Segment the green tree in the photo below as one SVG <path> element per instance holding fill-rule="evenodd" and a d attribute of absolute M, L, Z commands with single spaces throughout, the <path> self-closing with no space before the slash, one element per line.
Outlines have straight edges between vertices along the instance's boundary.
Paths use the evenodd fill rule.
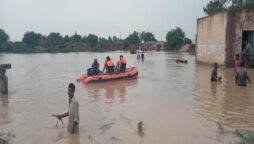
<path fill-rule="evenodd" d="M 65 43 L 69 42 L 69 36 L 67 35 L 66 34 L 63 38 L 63 43 Z"/>
<path fill-rule="evenodd" d="M 82 42 L 87 43 L 88 41 L 88 37 L 87 36 L 83 36 L 82 38 Z"/>
<path fill-rule="evenodd" d="M 157 41 L 153 33 L 151 32 L 147 32 L 143 31 L 140 35 L 140 37 L 142 41 L 147 42 Z"/>
<path fill-rule="evenodd" d="M 115 36 L 114 35 L 112 41 L 114 42 L 121 41 L 121 39 Z"/>
<path fill-rule="evenodd" d="M 90 43 L 91 47 L 95 47 L 98 43 L 98 36 L 97 36 L 93 34 L 89 34 L 87 38 L 87 41 Z"/>
<path fill-rule="evenodd" d="M 138 44 L 141 43 L 141 38 L 140 40 L 139 33 L 135 31 L 131 34 L 128 34 L 130 35 L 126 38 L 125 39 L 123 43 L 124 45 L 124 49 L 127 49 L 130 45 L 134 44 Z"/>
<path fill-rule="evenodd" d="M 26 32 L 24 35 L 22 40 L 28 48 L 33 48 L 39 45 L 39 42 L 43 37 L 41 34 L 37 33 L 30 31 L 32 32 Z"/>
<path fill-rule="evenodd" d="M 110 35 L 108 38 L 108 42 L 112 42 L 113 41 Z"/>
<path fill-rule="evenodd" d="M 72 42 L 81 42 L 82 40 L 82 38 L 79 34 L 75 33 L 75 34 L 69 37 L 69 41 Z"/>
<path fill-rule="evenodd" d="M 192 43 L 191 39 L 190 39 L 186 37 L 184 39 L 184 44 L 192 44 Z"/>
<path fill-rule="evenodd" d="M 0 50 L 2 50 L 3 49 L 1 45 L 2 45 L 8 42 L 9 38 L 9 36 L 4 30 L 0 29 Z"/>
<path fill-rule="evenodd" d="M 4 30 L 0 29 L 0 44 L 8 42 L 9 38 L 9 36 Z"/>
<path fill-rule="evenodd" d="M 59 34 L 61 33 L 55 33 L 54 32 L 50 33 L 47 37 L 47 43 L 48 47 L 54 48 L 58 45 L 60 45 L 63 41 L 63 37 Z"/>
<path fill-rule="evenodd" d="M 226 11 L 243 10 L 254 10 L 254 0 L 211 0 L 203 9 L 205 13 L 205 14 L 210 15 Z"/>
<path fill-rule="evenodd" d="M 228 0 L 211 0 L 203 9 L 205 13 L 205 14 L 210 15 L 225 11 L 227 10 L 227 9 L 226 5 L 225 5 Z"/>
<path fill-rule="evenodd" d="M 185 35 L 185 34 L 182 30 L 182 29 L 178 27 L 175 29 L 173 29 L 167 33 L 166 38 L 168 46 L 172 49 L 177 49 L 178 51 L 181 47 L 184 41 Z"/>
<path fill-rule="evenodd" d="M 97 47 L 97 50 L 102 51 L 104 51 L 107 46 L 108 43 L 111 43 L 110 40 L 107 39 L 102 37 L 99 37 L 99 41 L 96 47 Z"/>

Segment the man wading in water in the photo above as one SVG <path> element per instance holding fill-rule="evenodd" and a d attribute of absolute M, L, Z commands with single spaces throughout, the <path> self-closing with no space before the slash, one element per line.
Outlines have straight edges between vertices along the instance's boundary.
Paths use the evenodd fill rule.
<path fill-rule="evenodd" d="M 79 129 L 79 106 L 78 102 L 74 99 L 75 85 L 72 83 L 70 83 L 68 87 L 69 104 L 69 108 L 68 112 L 65 113 L 61 115 L 57 115 L 57 118 L 60 120 L 65 117 L 68 116 L 69 116 L 67 131 L 73 134 L 74 133 L 78 133 Z"/>

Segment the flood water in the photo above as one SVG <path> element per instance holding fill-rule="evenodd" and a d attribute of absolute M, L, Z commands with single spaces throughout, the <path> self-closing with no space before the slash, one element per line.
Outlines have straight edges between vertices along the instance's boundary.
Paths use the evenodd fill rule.
<path fill-rule="evenodd" d="M 220 144 L 232 142 L 235 138 L 228 136 L 220 136 L 216 123 L 221 123 L 227 128 L 233 128 L 254 129 L 254 90 L 252 85 L 245 88 L 235 86 L 233 76 L 233 70 L 220 68 L 218 74 L 223 77 L 222 82 L 218 83 L 210 83 L 210 76 L 211 66 L 196 65 L 194 56 L 186 54 L 176 54 L 165 52 L 146 52 L 144 61 L 138 61 L 135 56 L 128 53 L 113 52 L 111 53 L 95 53 L 83 52 L 81 53 L 41 54 L 0 54 L 0 63 L 11 63 L 13 68 L 7 71 L 7 75 L 9 79 L 9 96 L 4 95 L 0 96 L 0 132 L 10 132 L 15 134 L 16 138 L 13 139 L 13 143 L 26 144 L 139 144 L 165 144 L 169 143 L 176 144 Z M 115 62 L 121 53 L 124 55 L 128 62 L 127 66 L 134 66 L 138 68 L 139 72 L 137 79 L 115 81 L 111 82 L 90 84 L 86 85 L 76 82 L 76 78 L 89 67 L 95 57 L 102 63 L 107 55 L 111 56 Z M 80 124 L 80 130 L 79 134 L 71 135 L 67 134 L 67 118 L 64 119 L 64 126 L 59 122 L 56 128 L 57 119 L 51 116 L 54 113 L 63 113 L 68 111 L 68 102 L 67 87 L 70 82 L 74 82 L 76 86 L 75 98 L 79 101 Z M 138 133 L 137 123 L 143 121 L 144 131 L 143 135 Z M 175 60 L 179 58 L 184 58 L 188 60 L 189 64 L 176 64 Z M 254 82 L 254 70 L 248 69 L 250 77 Z"/>

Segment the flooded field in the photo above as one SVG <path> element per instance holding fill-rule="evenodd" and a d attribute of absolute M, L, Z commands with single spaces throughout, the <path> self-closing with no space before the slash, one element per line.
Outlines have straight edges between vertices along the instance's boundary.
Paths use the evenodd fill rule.
<path fill-rule="evenodd" d="M 221 123 L 228 128 L 232 129 L 237 128 L 250 129 L 254 129 L 254 92 L 253 85 L 244 88 L 235 86 L 233 75 L 233 69 L 227 69 L 219 68 L 218 74 L 223 77 L 222 82 L 218 83 L 210 83 L 210 76 L 211 66 L 196 65 L 194 56 L 186 54 L 176 54 L 164 52 L 149 52 L 145 53 L 145 61 L 137 60 L 135 55 L 117 52 L 109 53 L 93 53 L 85 52 L 83 53 L 45 54 L 0 54 L 0 63 L 12 63 L 12 69 L 7 71 L 7 75 L 9 79 L 9 96 L 0 95 L 0 132 L 13 132 L 17 137 L 13 139 L 13 143 L 26 144 L 142 144 L 165 144 L 169 143 L 176 144 L 221 144 L 228 143 L 236 139 L 233 137 L 220 135 L 216 123 Z M 139 72 L 137 79 L 123 80 L 118 81 L 85 85 L 81 83 L 76 83 L 76 78 L 88 68 L 92 63 L 94 58 L 98 58 L 102 68 L 102 64 L 107 55 L 111 56 L 116 63 L 120 54 L 124 55 L 128 62 L 127 67 L 134 66 L 138 68 Z M 68 102 L 67 87 L 70 82 L 74 82 L 76 86 L 75 98 L 79 101 L 80 124 L 80 130 L 79 134 L 71 135 L 67 134 L 67 118 L 64 119 L 64 126 L 59 122 L 56 128 L 56 118 L 50 116 L 54 113 L 63 113 L 68 111 Z M 137 124 L 141 121 L 143 122 L 144 130 L 144 134 L 139 134 Z M 178 64 L 174 61 L 179 58 L 183 58 L 188 60 L 188 64 Z M 254 70 L 249 69 L 248 72 L 253 82 L 254 80 Z"/>

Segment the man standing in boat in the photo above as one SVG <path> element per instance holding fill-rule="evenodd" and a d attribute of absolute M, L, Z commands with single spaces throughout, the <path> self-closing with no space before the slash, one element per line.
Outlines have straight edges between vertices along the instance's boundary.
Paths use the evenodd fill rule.
<path fill-rule="evenodd" d="M 124 59 L 123 55 L 120 55 L 120 64 L 121 62 L 120 69 L 121 71 L 125 71 L 126 70 L 126 66 L 127 62 L 125 58 Z"/>
<path fill-rule="evenodd" d="M 69 104 L 69 108 L 68 112 L 65 113 L 61 115 L 57 115 L 57 117 L 60 121 L 63 118 L 67 116 L 69 116 L 68 123 L 67 131 L 71 133 L 71 134 L 76 133 L 78 133 L 79 129 L 79 105 L 78 100 L 77 102 L 74 98 L 75 86 L 73 83 L 70 83 L 68 87 Z"/>

